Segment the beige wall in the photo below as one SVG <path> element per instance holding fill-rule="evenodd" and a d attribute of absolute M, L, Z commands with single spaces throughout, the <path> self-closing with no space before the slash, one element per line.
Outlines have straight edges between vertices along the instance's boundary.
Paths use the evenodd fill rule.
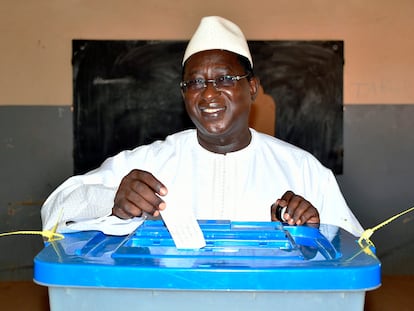
<path fill-rule="evenodd" d="M 59 0 L 2 0 L 0 4 L 0 25 L 1 45 L 0 70 L 0 105 L 72 105 L 71 39 L 188 39 L 203 15 L 221 15 L 234 21 L 240 25 L 249 39 L 339 39 L 345 42 L 344 104 L 384 104 L 414 104 L 414 0 L 322 0 L 304 1 L 270 0 L 231 1 L 213 0 L 205 1 L 183 0 Z"/>

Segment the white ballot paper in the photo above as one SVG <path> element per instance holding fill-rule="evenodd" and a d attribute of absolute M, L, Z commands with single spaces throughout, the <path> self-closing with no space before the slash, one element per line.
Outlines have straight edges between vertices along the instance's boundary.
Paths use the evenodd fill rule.
<path fill-rule="evenodd" d="M 206 246 L 205 238 L 199 225 L 193 213 L 187 211 L 183 213 L 179 213 L 173 208 L 168 208 L 168 205 L 165 210 L 161 211 L 161 215 L 172 237 L 177 249 L 199 249 Z"/>
<path fill-rule="evenodd" d="M 191 196 L 185 195 L 181 189 L 176 187 L 175 179 L 170 176 L 161 176 L 165 179 L 171 179 L 171 183 L 168 187 L 168 194 L 162 197 L 162 198 L 166 204 L 166 208 L 160 212 L 160 213 L 165 224 L 172 237 L 177 249 L 199 249 L 206 246 L 205 238 L 195 216 L 191 202 Z"/>

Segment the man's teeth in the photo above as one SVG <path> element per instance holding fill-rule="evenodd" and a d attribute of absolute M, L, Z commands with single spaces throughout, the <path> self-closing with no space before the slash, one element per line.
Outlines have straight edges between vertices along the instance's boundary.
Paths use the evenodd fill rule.
<path fill-rule="evenodd" d="M 203 112 L 208 113 L 216 113 L 224 109 L 222 108 L 207 108 L 203 109 Z"/>

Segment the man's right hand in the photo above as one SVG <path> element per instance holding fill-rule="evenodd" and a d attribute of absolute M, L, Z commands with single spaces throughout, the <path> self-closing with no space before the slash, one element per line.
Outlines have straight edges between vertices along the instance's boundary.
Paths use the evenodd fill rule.
<path fill-rule="evenodd" d="M 112 214 L 120 218 L 125 219 L 140 216 L 145 212 L 154 216 L 155 217 L 159 215 L 159 211 L 165 209 L 165 203 L 161 197 L 167 195 L 167 188 L 157 179 L 150 173 L 142 170 L 134 169 L 122 179 L 114 200 L 114 205 L 112 209 Z"/>

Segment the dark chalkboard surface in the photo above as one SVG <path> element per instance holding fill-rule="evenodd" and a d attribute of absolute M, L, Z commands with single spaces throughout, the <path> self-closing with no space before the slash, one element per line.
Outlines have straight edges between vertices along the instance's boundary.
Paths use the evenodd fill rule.
<path fill-rule="evenodd" d="M 122 150 L 149 143 L 157 139 L 163 139 L 167 135 L 193 126 L 186 114 L 179 87 L 181 75 L 181 61 L 187 41 L 127 41 L 73 40 L 74 123 L 74 174 L 83 173 L 100 165 L 104 159 Z M 326 166 L 330 168 L 337 174 L 342 173 L 343 148 L 343 49 L 343 41 L 249 41 L 254 63 L 254 71 L 260 79 L 265 93 L 271 96 L 276 104 L 275 136 L 310 151 Z"/>

